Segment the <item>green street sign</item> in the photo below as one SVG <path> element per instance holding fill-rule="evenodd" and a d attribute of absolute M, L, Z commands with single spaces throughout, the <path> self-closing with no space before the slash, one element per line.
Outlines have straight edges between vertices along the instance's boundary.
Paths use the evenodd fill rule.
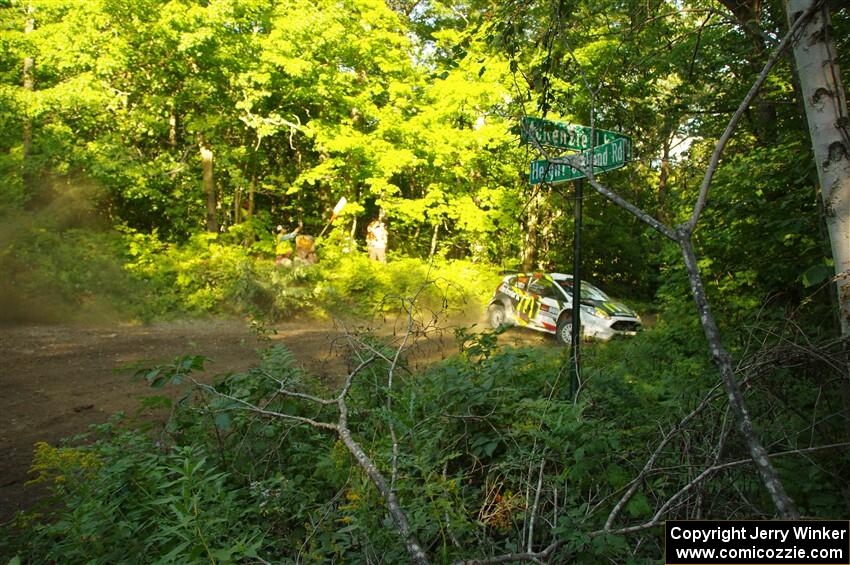
<path fill-rule="evenodd" d="M 604 144 L 597 146 L 592 150 L 593 156 L 593 170 L 595 174 L 619 168 L 623 166 L 630 157 L 630 143 L 628 138 L 620 138 Z M 537 160 L 532 162 L 530 176 L 531 184 L 538 184 L 542 182 L 555 183 L 570 181 L 586 177 L 581 171 L 566 164 L 558 163 L 552 163 L 546 160 Z M 588 163 L 592 151 L 584 150 L 579 158 L 584 163 Z"/>
<path fill-rule="evenodd" d="M 524 117 L 521 121 L 521 139 L 528 144 L 534 138 L 540 145 L 579 151 L 587 150 L 594 146 L 606 144 L 618 139 L 629 139 L 625 135 L 611 131 L 599 129 L 595 130 L 596 143 L 591 144 L 591 128 L 587 126 L 570 124 L 533 117 Z"/>

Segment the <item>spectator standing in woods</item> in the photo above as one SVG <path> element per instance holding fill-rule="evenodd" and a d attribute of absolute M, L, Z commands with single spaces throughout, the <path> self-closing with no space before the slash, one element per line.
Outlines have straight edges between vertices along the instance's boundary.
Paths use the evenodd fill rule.
<path fill-rule="evenodd" d="M 367 234 L 366 236 L 369 258 L 378 261 L 382 263 L 386 263 L 386 250 L 388 238 L 388 234 L 386 226 L 383 221 L 384 216 L 383 212 L 367 226 Z"/>
<path fill-rule="evenodd" d="M 277 225 L 276 257 L 275 264 L 278 266 L 283 266 L 287 267 L 292 265 L 291 257 L 293 253 L 293 241 L 301 230 L 301 223 L 291 232 L 285 234 L 282 225 Z"/>

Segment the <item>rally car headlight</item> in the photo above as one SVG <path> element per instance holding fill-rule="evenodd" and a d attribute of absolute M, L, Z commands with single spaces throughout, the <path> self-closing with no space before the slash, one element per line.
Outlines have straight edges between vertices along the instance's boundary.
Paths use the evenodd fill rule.
<path fill-rule="evenodd" d="M 600 318 L 605 319 L 610 319 L 611 316 L 606 312 L 600 308 L 596 307 L 594 311 L 594 315 Z"/>

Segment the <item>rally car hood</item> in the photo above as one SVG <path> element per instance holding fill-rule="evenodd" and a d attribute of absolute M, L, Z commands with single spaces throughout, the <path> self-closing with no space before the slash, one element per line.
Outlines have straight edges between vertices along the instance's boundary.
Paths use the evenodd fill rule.
<path fill-rule="evenodd" d="M 596 300 L 588 300 L 582 300 L 583 304 L 595 306 L 611 316 L 623 316 L 636 318 L 637 316 L 635 311 L 622 303 L 612 301 Z"/>

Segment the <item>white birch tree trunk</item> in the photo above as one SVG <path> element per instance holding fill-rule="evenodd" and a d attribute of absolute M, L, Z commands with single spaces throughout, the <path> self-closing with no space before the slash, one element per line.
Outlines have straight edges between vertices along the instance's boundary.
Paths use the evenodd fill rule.
<path fill-rule="evenodd" d="M 842 337 L 850 337 L 850 141 L 846 97 L 836 59 L 835 47 L 831 37 L 831 25 L 827 3 L 802 28 L 800 35 L 792 48 L 801 86 L 803 100 L 820 184 L 824 215 L 833 254 Z M 791 21 L 811 6 L 813 0 L 787 0 L 787 14 Z"/>

